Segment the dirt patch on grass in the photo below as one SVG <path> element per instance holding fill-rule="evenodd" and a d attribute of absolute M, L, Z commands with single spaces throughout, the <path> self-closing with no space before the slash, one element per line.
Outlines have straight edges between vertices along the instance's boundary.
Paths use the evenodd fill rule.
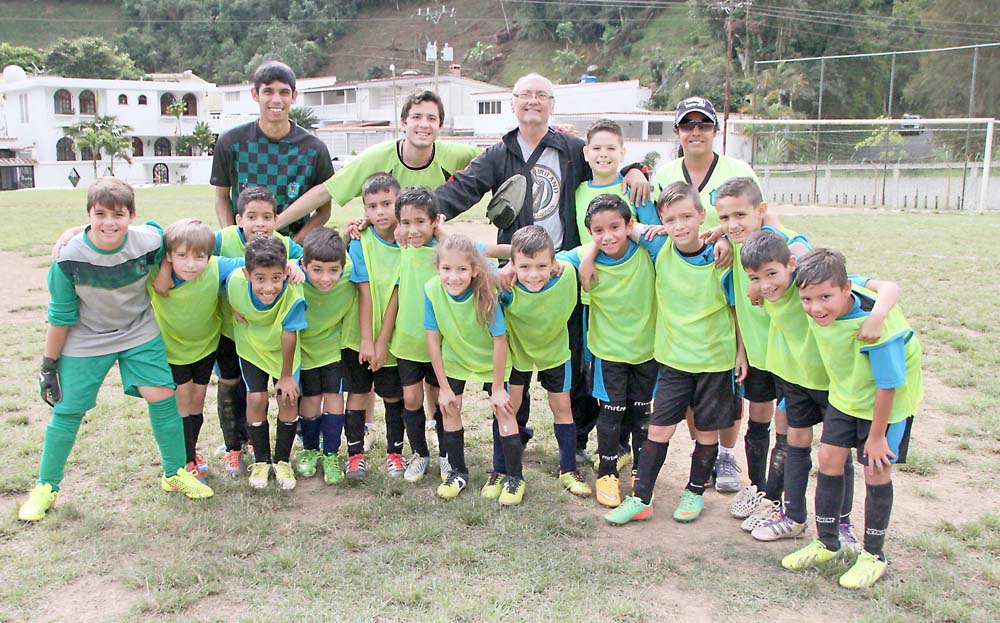
<path fill-rule="evenodd" d="M 132 607 L 142 599 L 142 594 L 138 591 L 129 590 L 112 581 L 96 575 L 88 575 L 79 578 L 67 585 L 53 588 L 40 603 L 44 608 L 44 614 L 37 620 L 47 622 L 99 623 L 107 621 L 124 620 Z"/>

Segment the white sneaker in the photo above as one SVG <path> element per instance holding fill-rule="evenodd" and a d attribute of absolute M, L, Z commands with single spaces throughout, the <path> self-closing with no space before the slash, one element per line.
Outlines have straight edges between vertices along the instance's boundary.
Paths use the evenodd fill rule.
<path fill-rule="evenodd" d="M 764 499 L 765 493 L 762 491 L 758 491 L 755 485 L 750 485 L 742 490 L 735 496 L 731 505 L 730 512 L 733 517 L 740 519 L 744 519 L 750 516 L 759 504 L 760 500 Z"/>
<path fill-rule="evenodd" d="M 846 553 L 857 557 L 861 552 L 863 548 L 861 543 L 854 534 L 852 524 L 839 523 L 839 540 L 841 545 L 841 549 Z"/>
<path fill-rule="evenodd" d="M 806 524 L 794 521 L 782 512 L 770 521 L 753 529 L 751 535 L 755 540 L 768 542 L 786 538 L 794 538 L 799 536 L 806 530 Z"/>
<path fill-rule="evenodd" d="M 250 469 L 248 483 L 251 488 L 260 489 L 267 487 L 268 482 L 271 470 L 271 466 L 267 463 L 259 462 L 261 463 L 253 463 Z"/>
<path fill-rule="evenodd" d="M 748 532 L 752 532 L 757 527 L 770 521 L 778 515 L 781 511 L 781 502 L 773 502 L 763 497 L 754 510 L 741 524 L 741 529 Z"/>
<path fill-rule="evenodd" d="M 367 455 L 376 442 L 378 436 L 378 432 L 374 427 L 370 427 L 366 425 L 364 435 L 364 451 Z"/>
<path fill-rule="evenodd" d="M 403 478 L 408 482 L 419 482 L 424 476 L 429 464 L 429 457 L 414 454 L 409 461 Z"/>
<path fill-rule="evenodd" d="M 739 478 L 740 469 L 736 463 L 735 455 L 728 454 L 724 456 L 720 455 L 715 464 L 715 488 L 717 492 L 724 493 L 734 493 L 741 490 L 741 486 Z"/>
<path fill-rule="evenodd" d="M 443 483 L 446 480 L 451 471 L 451 467 L 447 457 L 441 457 L 439 456 L 438 460 L 439 466 L 440 478 Z"/>

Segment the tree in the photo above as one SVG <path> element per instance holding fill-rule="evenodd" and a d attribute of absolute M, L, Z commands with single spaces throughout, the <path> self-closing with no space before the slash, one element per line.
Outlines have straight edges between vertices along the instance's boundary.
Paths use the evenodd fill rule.
<path fill-rule="evenodd" d="M 175 117 L 177 124 L 175 131 L 175 135 L 180 136 L 182 130 L 181 119 L 187 109 L 187 103 L 183 101 L 175 101 L 167 106 L 167 114 Z"/>
<path fill-rule="evenodd" d="M 128 135 L 133 129 L 130 125 L 118 124 L 115 116 L 99 116 L 92 120 L 78 123 L 64 129 L 64 135 L 68 137 L 73 141 L 75 148 L 81 151 L 88 150 L 92 156 L 95 179 L 97 175 L 97 162 L 101 157 L 102 152 L 109 157 L 109 171 L 114 174 L 114 158 L 122 158 L 131 164 L 131 140 Z"/>
<path fill-rule="evenodd" d="M 319 120 L 316 114 L 311 108 L 302 106 L 291 107 L 289 114 L 289 119 L 293 121 L 300 127 L 308 132 L 313 133 L 317 128 L 319 124 Z"/>
<path fill-rule="evenodd" d="M 21 67 L 27 71 L 33 71 L 38 67 L 43 65 L 42 55 L 38 51 L 26 46 L 14 46 L 4 42 L 0 42 L 0 69 L 12 65 L 16 65 Z"/>
<path fill-rule="evenodd" d="M 66 77 L 110 79 L 140 79 L 143 74 L 128 54 L 110 46 L 101 39 L 94 37 L 84 37 L 76 39 L 59 39 L 45 57 L 46 71 Z"/>
<path fill-rule="evenodd" d="M 584 63 L 584 59 L 581 54 L 571 49 L 556 50 L 553 57 L 553 61 L 557 69 L 558 74 L 557 76 L 560 83 L 569 83 L 574 81 L 577 71 L 581 68 Z"/>
<path fill-rule="evenodd" d="M 191 136 L 194 142 L 194 146 L 198 153 L 211 155 L 216 142 L 216 137 L 212 132 L 210 126 L 204 122 L 198 122 L 194 128 Z"/>

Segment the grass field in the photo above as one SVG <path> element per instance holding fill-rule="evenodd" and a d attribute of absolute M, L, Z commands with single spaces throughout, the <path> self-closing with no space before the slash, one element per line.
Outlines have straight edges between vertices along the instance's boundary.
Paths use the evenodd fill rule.
<path fill-rule="evenodd" d="M 111 374 L 96 407 L 85 419 L 55 511 L 37 526 L 18 523 L 14 509 L 34 482 L 48 412 L 37 398 L 35 379 L 44 331 L 46 251 L 60 231 L 83 220 L 83 190 L 0 193 L 0 256 L 12 279 L 0 303 L 0 365 L 4 389 L 0 401 L 0 465 L 5 465 L 0 491 L 0 621 L 312 621 L 761 621 L 1000 621 L 1000 449 L 1000 384 L 996 372 L 1000 363 L 1000 291 L 993 282 L 1000 215 L 977 216 L 779 209 L 785 224 L 847 254 L 851 271 L 900 282 L 903 306 L 922 343 L 928 397 L 914 427 L 909 464 L 896 472 L 896 505 L 887 546 L 892 571 L 874 590 L 850 594 L 835 585 L 843 564 L 805 575 L 783 572 L 777 562 L 795 543 L 755 544 L 728 515 L 729 498 L 709 492 L 704 516 L 692 526 L 674 523 L 669 516 L 686 475 L 690 443 L 678 434 L 657 485 L 657 514 L 648 522 L 615 530 L 604 525 L 595 501 L 569 498 L 556 485 L 557 453 L 542 395 L 534 395 L 532 420 L 537 434 L 524 455 L 529 490 L 522 507 L 505 511 L 477 497 L 489 460 L 488 406 L 481 397 L 468 401 L 466 421 L 472 484 L 458 500 L 448 503 L 435 498 L 436 476 L 414 486 L 387 480 L 378 449 L 372 456 L 373 475 L 361 485 L 328 488 L 318 481 L 302 481 L 293 493 L 251 492 L 243 481 L 229 481 L 209 472 L 217 497 L 196 503 L 161 492 L 156 483 L 158 460 L 142 402 L 122 397 L 117 376 Z M 185 214 L 213 220 L 210 188 L 190 186 L 138 190 L 139 216 L 166 224 Z M 201 450 L 207 454 L 220 442 L 211 390 Z M 854 520 L 863 523 L 863 486 L 858 485 Z"/>

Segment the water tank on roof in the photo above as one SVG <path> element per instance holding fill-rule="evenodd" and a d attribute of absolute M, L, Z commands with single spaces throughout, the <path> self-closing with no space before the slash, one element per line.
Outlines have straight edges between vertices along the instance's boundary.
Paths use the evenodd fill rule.
<path fill-rule="evenodd" d="M 24 69 L 17 65 L 8 65 L 3 70 L 3 80 L 9 83 L 25 79 L 27 77 Z"/>

